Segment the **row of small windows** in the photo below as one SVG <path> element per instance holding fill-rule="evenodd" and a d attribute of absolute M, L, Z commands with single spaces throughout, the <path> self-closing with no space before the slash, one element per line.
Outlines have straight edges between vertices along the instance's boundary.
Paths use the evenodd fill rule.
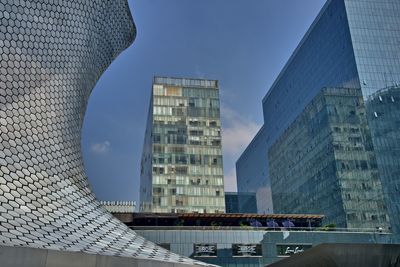
<path fill-rule="evenodd" d="M 223 176 L 219 176 L 193 177 L 174 175 L 169 176 L 167 175 L 153 175 L 152 182 L 153 184 L 164 185 L 202 185 L 219 186 L 223 186 Z"/>
<path fill-rule="evenodd" d="M 192 107 L 186 108 L 178 107 L 158 106 L 154 106 L 153 109 L 153 115 L 175 116 L 192 117 L 200 117 L 219 118 L 220 116 L 220 112 L 219 108 L 209 107 L 211 108 Z"/>
<path fill-rule="evenodd" d="M 153 205 L 164 207 L 173 206 L 201 206 L 211 208 L 211 207 L 225 207 L 225 198 L 222 196 L 224 195 L 211 197 L 211 195 L 207 196 L 181 196 L 172 195 L 168 196 L 153 196 Z M 190 210 L 194 210 L 191 207 Z M 223 212 L 225 209 L 223 208 Z"/>
<path fill-rule="evenodd" d="M 203 88 L 185 88 L 180 87 L 166 86 L 154 85 L 153 88 L 153 95 L 156 96 L 173 96 L 177 97 L 196 98 L 213 98 L 218 99 L 219 97 L 219 92 L 217 89 Z"/>
<path fill-rule="evenodd" d="M 153 147 L 153 154 L 157 153 L 161 154 L 163 153 L 184 154 L 189 154 L 208 155 L 222 155 L 222 151 L 220 147 L 219 148 L 215 147 L 198 146 L 188 145 L 168 145 L 154 144 Z"/>
<path fill-rule="evenodd" d="M 176 205 L 172 205 L 174 206 L 164 206 L 162 207 L 158 206 L 154 206 L 151 208 L 152 212 L 157 213 L 208 213 L 225 213 L 225 208 L 224 206 L 212 207 L 208 207 L 208 209 L 203 207 L 192 207 L 182 206 L 176 207 Z"/>
<path fill-rule="evenodd" d="M 218 81 L 214 80 L 196 79 L 181 78 L 161 77 L 155 77 L 154 80 L 154 86 L 152 87 L 162 87 L 164 83 L 165 85 L 178 86 L 190 86 L 207 87 L 211 87 L 216 88 L 218 85 Z"/>
<path fill-rule="evenodd" d="M 191 118 L 182 118 L 180 115 L 179 117 L 175 116 L 163 116 L 152 114 L 154 115 L 153 120 L 153 125 L 159 125 L 157 126 L 164 125 L 190 126 L 197 127 L 220 127 L 220 120 L 218 119 L 213 119 Z"/>
<path fill-rule="evenodd" d="M 179 174 L 200 175 L 223 175 L 222 168 L 222 166 L 206 166 L 202 165 L 202 166 L 191 165 L 185 166 L 186 165 L 174 166 L 166 166 L 161 165 L 157 166 L 153 166 L 153 174 L 174 174 L 181 175 Z"/>
<path fill-rule="evenodd" d="M 180 107 L 205 107 L 203 108 L 210 107 L 219 108 L 219 101 L 218 99 L 206 98 L 188 98 L 166 97 L 154 97 L 153 100 L 153 106 L 159 106 Z"/>
<path fill-rule="evenodd" d="M 341 131 L 345 132 L 354 133 L 358 133 L 360 132 L 360 128 L 356 127 L 350 127 L 342 126 L 344 127 L 336 126 L 332 128 L 334 129 L 333 130 L 338 133 L 343 132 Z"/>
<path fill-rule="evenodd" d="M 186 127 L 180 127 L 169 125 L 154 125 L 153 130 L 153 134 L 164 135 L 185 135 L 185 136 L 189 134 L 191 136 L 213 136 L 217 137 L 221 136 L 221 133 L 219 128 L 212 128 L 194 127 L 189 128 L 188 132 Z"/>
<path fill-rule="evenodd" d="M 193 196 L 222 196 L 223 192 L 222 188 L 200 187 L 191 186 L 189 187 L 179 187 L 173 188 L 157 187 L 153 187 L 153 196 L 161 195 L 162 196 L 168 196 L 168 195 L 172 196 L 176 195 Z"/>
<path fill-rule="evenodd" d="M 368 162 L 365 160 L 355 160 L 339 161 L 340 160 L 336 161 L 338 170 L 341 172 L 345 171 L 362 170 L 367 170 L 371 168 L 373 169 L 378 167 L 377 166 L 376 163 L 370 162 L 370 167 L 368 166 Z"/>
<path fill-rule="evenodd" d="M 222 156 L 216 155 L 198 155 L 200 154 L 195 155 L 191 154 L 192 155 L 178 154 L 154 154 L 153 157 L 153 164 L 180 164 L 203 165 L 207 165 L 222 166 Z"/>
<path fill-rule="evenodd" d="M 153 137 L 153 143 L 156 144 L 174 144 L 183 145 L 185 144 L 203 146 L 209 146 L 220 147 L 221 145 L 221 138 L 219 137 L 212 137 L 214 138 L 204 136 L 200 137 L 201 136 L 189 136 L 189 138 L 188 139 L 186 135 L 173 135 L 175 134 L 168 135 L 154 134 Z"/>

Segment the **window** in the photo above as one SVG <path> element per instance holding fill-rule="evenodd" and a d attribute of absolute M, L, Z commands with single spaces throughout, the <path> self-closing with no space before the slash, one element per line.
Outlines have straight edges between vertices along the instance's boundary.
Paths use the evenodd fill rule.
<path fill-rule="evenodd" d="M 168 87 L 166 88 L 167 90 L 166 95 L 169 96 L 182 96 L 182 89 L 178 87 Z"/>
<path fill-rule="evenodd" d="M 211 142 L 212 146 L 219 146 L 221 143 L 221 141 L 219 140 L 212 140 Z"/>
<path fill-rule="evenodd" d="M 170 189 L 169 190 L 170 195 L 176 195 L 176 189 L 174 188 Z"/>
<path fill-rule="evenodd" d="M 156 174 L 164 174 L 164 168 L 162 167 L 153 167 L 153 173 Z"/>
<path fill-rule="evenodd" d="M 215 121 L 210 121 L 209 124 L 210 127 L 217 127 L 217 122 Z"/>
<path fill-rule="evenodd" d="M 159 187 L 154 187 L 153 190 L 153 194 L 159 194 L 163 193 L 163 189 Z"/>

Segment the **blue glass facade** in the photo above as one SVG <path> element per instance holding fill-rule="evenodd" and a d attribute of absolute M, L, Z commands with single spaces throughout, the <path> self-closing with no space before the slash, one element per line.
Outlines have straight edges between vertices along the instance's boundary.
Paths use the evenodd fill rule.
<path fill-rule="evenodd" d="M 273 213 L 273 206 L 269 179 L 266 178 L 268 174 L 267 157 L 267 139 L 265 127 L 262 127 L 236 163 L 237 183 L 238 192 L 255 192 L 256 194 L 258 213 L 268 214 Z"/>
<path fill-rule="evenodd" d="M 346 0 L 345 2 L 357 66 L 360 83 L 367 106 L 368 117 L 381 180 L 385 194 L 389 214 L 394 232 L 400 233 L 400 138 L 400 115 L 400 100 L 399 96 L 400 78 L 400 1 L 396 0 L 369 1 L 365 0 Z"/>
<path fill-rule="evenodd" d="M 363 0 L 345 0 L 346 11 L 348 15 L 348 21 L 358 73 L 364 97 L 367 97 L 380 90 L 387 87 L 400 85 L 400 18 L 399 14 L 400 10 L 400 2 L 397 0 L 381 0 L 377 1 Z"/>
<path fill-rule="evenodd" d="M 304 108 L 320 91 L 324 87 L 336 87 L 359 88 L 359 84 L 357 71 L 346 14 L 345 7 L 343 1 L 331 1 L 326 4 L 318 17 L 280 74 L 263 100 L 264 125 L 268 128 L 268 138 L 269 144 L 273 143 L 277 138 L 301 112 Z"/>
<path fill-rule="evenodd" d="M 226 213 L 257 213 L 257 208 L 256 193 L 244 192 L 225 192 L 225 203 Z"/>
<path fill-rule="evenodd" d="M 380 228 L 389 229 L 387 211 L 384 204 L 382 186 L 379 176 L 369 128 L 367 122 L 366 111 L 361 89 L 337 88 L 324 88 L 275 142 L 268 151 L 268 158 L 270 169 L 271 185 L 275 210 L 281 213 L 313 213 L 325 215 L 324 222 L 346 228 Z"/>
<path fill-rule="evenodd" d="M 329 0 L 327 2 L 269 91 L 263 100 L 263 109 L 265 134 L 257 136 L 253 142 L 262 143 L 267 151 L 257 152 L 248 148 L 237 162 L 238 185 L 245 183 L 250 184 L 239 188 L 252 188 L 261 183 L 270 185 L 267 154 L 270 147 L 290 125 L 312 99 L 325 87 L 361 88 L 365 102 L 374 150 L 376 155 L 379 174 L 382 184 L 392 226 L 396 232 L 400 230 L 396 224 L 399 220 L 400 206 L 398 201 L 400 193 L 400 158 L 398 154 L 400 143 L 394 136 L 398 135 L 398 126 L 396 116 L 399 105 L 394 92 L 400 84 L 400 15 L 400 2 L 396 0 L 382 0 L 378 1 L 358 0 Z M 267 170 L 262 178 L 263 182 L 248 178 L 252 176 L 245 168 L 250 158 L 262 158 L 252 164 L 251 173 L 254 169 Z M 379 101 L 379 93 L 393 87 L 390 92 L 394 94 L 385 95 L 379 105 L 380 114 L 376 111 L 377 105 L 370 105 L 368 100 L 373 98 Z M 384 101 L 390 101 L 389 105 L 384 105 Z M 391 149 L 386 149 L 389 141 Z"/>
<path fill-rule="evenodd" d="M 238 202 L 238 197 L 237 193 L 233 192 L 225 192 L 225 212 L 228 213 L 239 213 Z"/>
<path fill-rule="evenodd" d="M 366 102 L 367 112 L 377 163 L 379 174 L 383 188 L 388 211 L 394 232 L 400 233 L 399 221 L 400 207 L 400 130 L 400 87 L 390 87 L 379 91 L 369 96 Z"/>

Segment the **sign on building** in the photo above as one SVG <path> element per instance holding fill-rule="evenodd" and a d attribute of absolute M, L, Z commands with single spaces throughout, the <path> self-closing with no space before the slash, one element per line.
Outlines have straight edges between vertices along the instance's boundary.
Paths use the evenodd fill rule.
<path fill-rule="evenodd" d="M 289 256 L 295 254 L 301 253 L 308 249 L 312 247 L 312 245 L 310 244 L 277 244 L 277 256 Z"/>
<path fill-rule="evenodd" d="M 233 257 L 262 257 L 262 249 L 261 244 L 232 244 L 232 251 Z"/>
<path fill-rule="evenodd" d="M 194 244 L 194 257 L 217 257 L 217 244 Z"/>

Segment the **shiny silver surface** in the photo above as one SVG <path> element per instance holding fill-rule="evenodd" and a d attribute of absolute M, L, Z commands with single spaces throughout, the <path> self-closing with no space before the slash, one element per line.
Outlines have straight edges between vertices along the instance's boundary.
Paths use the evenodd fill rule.
<path fill-rule="evenodd" d="M 0 245 L 19 246 L 71 251 L 80 251 L 88 253 L 153 259 L 169 262 L 178 262 L 190 264 L 199 263 L 169 252 L 142 238 L 112 216 L 98 203 L 90 190 L 83 166 L 81 148 L 81 128 L 87 102 L 92 89 L 102 73 L 117 55 L 133 42 L 136 31 L 126 0 L 76 0 L 72 1 L 50 0 L 0 0 Z"/>

